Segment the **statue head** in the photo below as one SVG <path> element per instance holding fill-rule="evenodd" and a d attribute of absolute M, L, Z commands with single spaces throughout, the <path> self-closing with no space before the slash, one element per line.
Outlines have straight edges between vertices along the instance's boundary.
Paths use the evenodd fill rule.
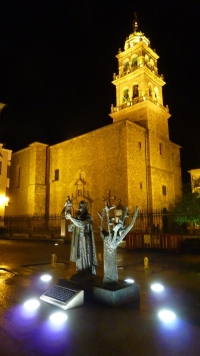
<path fill-rule="evenodd" d="M 78 210 L 76 214 L 76 217 L 80 219 L 84 219 L 88 214 L 88 207 L 87 203 L 83 200 L 81 201 L 80 202 L 78 208 Z"/>

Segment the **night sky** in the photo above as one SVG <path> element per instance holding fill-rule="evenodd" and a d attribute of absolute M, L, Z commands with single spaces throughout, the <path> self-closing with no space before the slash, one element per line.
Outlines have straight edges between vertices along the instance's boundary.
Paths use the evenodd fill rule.
<path fill-rule="evenodd" d="M 113 72 L 118 72 L 118 63 L 115 57 L 120 46 L 123 50 L 125 40 L 133 30 L 134 11 L 139 16 L 139 29 L 150 39 L 152 47 L 160 57 L 158 64 L 159 73 L 164 75 L 166 84 L 163 90 L 164 105 L 168 104 L 172 116 L 169 120 L 170 139 L 183 147 L 181 151 L 182 173 L 184 182 L 190 178 L 186 171 L 192 168 L 200 167 L 200 95 L 199 84 L 200 48 L 199 44 L 200 30 L 200 0 L 153 1 L 107 0 L 11 0 L 2 0 L 1 4 L 0 23 L 1 48 L 0 71 L 0 101 L 8 104 L 1 113 L 0 124 L 0 142 L 5 143 L 5 147 L 16 151 L 35 141 L 39 141 L 51 145 L 112 123 L 109 113 L 111 104 L 116 104 L 115 93 L 115 86 L 111 84 Z"/>

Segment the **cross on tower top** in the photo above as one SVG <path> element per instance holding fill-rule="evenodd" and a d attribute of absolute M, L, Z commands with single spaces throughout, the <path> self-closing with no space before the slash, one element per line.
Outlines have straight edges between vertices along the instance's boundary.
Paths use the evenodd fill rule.
<path fill-rule="evenodd" d="M 138 18 L 136 13 L 134 12 L 133 28 L 133 32 L 137 32 L 138 26 Z"/>
<path fill-rule="evenodd" d="M 109 208 L 111 204 L 111 200 L 115 200 L 117 198 L 115 196 L 111 197 L 110 194 L 110 190 L 108 190 L 107 193 L 107 197 L 103 197 L 103 201 L 104 200 L 106 205 L 107 205 Z"/>

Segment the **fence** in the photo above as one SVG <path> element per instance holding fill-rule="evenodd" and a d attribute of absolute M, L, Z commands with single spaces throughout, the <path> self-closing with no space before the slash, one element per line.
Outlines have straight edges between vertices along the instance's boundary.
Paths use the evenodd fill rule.
<path fill-rule="evenodd" d="M 48 234 L 61 235 L 61 214 L 53 214 L 51 215 L 25 215 L 5 216 L 0 218 L 0 228 L 4 227 L 9 234 L 17 233 L 30 234 L 28 235 Z M 169 234 L 175 234 L 175 235 L 188 233 L 186 225 L 179 226 L 176 222 L 177 215 L 173 212 L 168 211 L 165 209 L 162 210 L 146 211 L 139 210 L 139 212 L 132 232 L 142 232 L 146 234 L 156 234 L 160 233 Z M 194 233 L 190 226 L 190 233 L 197 235 L 200 229 L 196 229 Z M 126 223 L 127 225 L 129 224 L 128 220 L 131 220 L 132 217 L 130 213 L 130 216 Z M 96 230 L 98 227 L 96 225 Z"/>
<path fill-rule="evenodd" d="M 167 233 L 171 233 L 175 234 L 180 233 L 187 233 L 187 226 L 188 225 L 184 224 L 180 226 L 176 223 L 177 217 L 181 218 L 180 217 L 181 214 L 177 215 L 175 212 L 171 211 L 167 211 L 166 209 L 161 209 L 163 210 L 153 210 L 145 211 L 139 210 L 139 212 L 134 226 L 134 230 L 136 231 L 140 231 L 148 233 L 161 233 L 159 232 Z"/>
<path fill-rule="evenodd" d="M 139 249 L 155 249 L 167 250 L 171 252 L 180 252 L 181 248 L 181 237 L 180 235 L 170 234 L 154 234 L 134 233 L 130 233 L 126 238 L 126 247 L 127 251 L 133 251 Z"/>
<path fill-rule="evenodd" d="M 3 218 L 1 218 L 1 222 L 3 222 L 6 229 L 6 232 L 11 235 L 15 233 L 16 234 L 25 234 L 32 235 L 47 234 L 60 235 L 61 223 L 61 218 L 60 214 L 53 214 L 48 216 L 44 215 L 37 215 L 31 216 L 33 215 L 11 216 L 6 216 Z"/>

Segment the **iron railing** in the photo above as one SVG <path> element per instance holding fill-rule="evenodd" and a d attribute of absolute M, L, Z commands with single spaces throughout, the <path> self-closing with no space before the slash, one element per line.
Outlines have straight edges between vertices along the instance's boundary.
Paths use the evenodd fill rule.
<path fill-rule="evenodd" d="M 11 235 L 19 233 L 20 234 L 36 235 L 43 234 L 60 234 L 61 221 L 61 217 L 60 214 L 53 214 L 51 215 L 22 215 L 10 216 L 6 216 L 3 218 L 1 218 L 1 222 L 2 222 L 5 228 L 7 233 Z"/>
<path fill-rule="evenodd" d="M 49 234 L 60 235 L 61 231 L 61 214 L 53 214 L 51 215 L 25 215 L 5 216 L 0 218 L 0 230 L 3 229 L 10 234 L 16 233 L 30 234 Z M 156 210 L 148 211 L 140 209 L 134 226 L 133 231 L 137 231 L 147 233 L 166 233 L 183 234 L 187 234 L 188 228 L 193 230 L 200 231 L 200 228 L 197 226 L 177 225 L 177 220 L 181 221 L 180 217 L 181 213 L 177 214 L 172 211 Z M 127 226 L 132 218 L 133 214 L 134 213 L 130 213 L 126 223 Z M 98 229 L 98 225 L 96 228 Z"/>

